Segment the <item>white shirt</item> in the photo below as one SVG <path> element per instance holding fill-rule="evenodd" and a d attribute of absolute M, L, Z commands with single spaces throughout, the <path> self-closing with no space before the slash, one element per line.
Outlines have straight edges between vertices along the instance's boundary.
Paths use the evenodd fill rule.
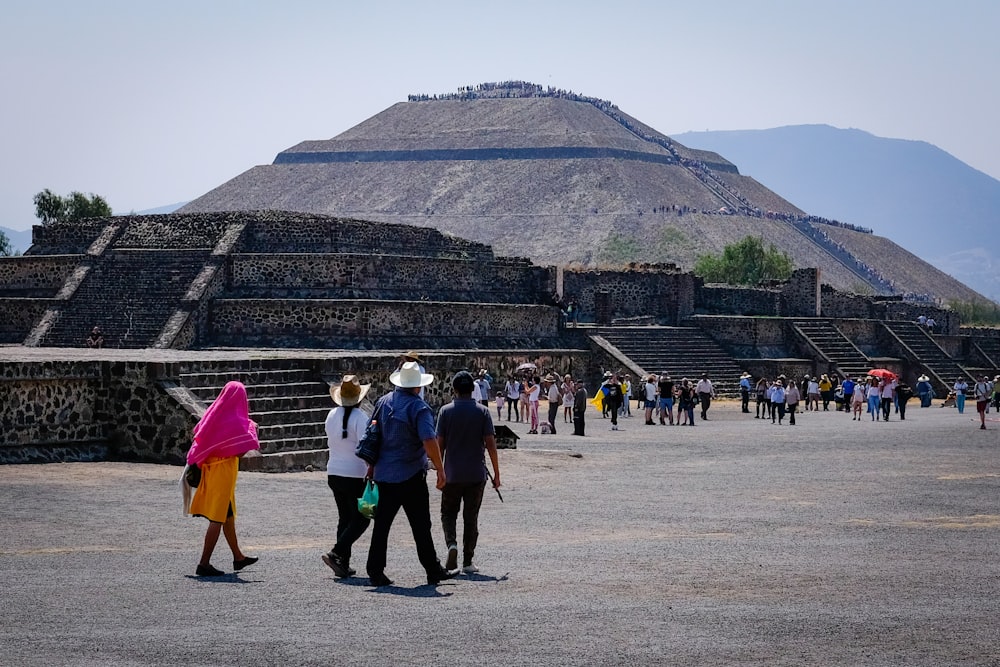
<path fill-rule="evenodd" d="M 696 386 L 696 392 L 700 394 L 705 393 L 714 394 L 714 389 L 712 384 L 710 380 L 706 379 L 700 379 Z"/>
<path fill-rule="evenodd" d="M 356 448 L 366 429 L 369 418 L 360 408 L 354 406 L 348 419 L 347 437 L 343 438 L 343 407 L 339 406 L 329 412 L 325 422 L 325 426 L 330 452 L 327 470 L 328 475 L 335 475 L 345 477 L 364 478 L 367 473 L 367 464 L 355 455 Z"/>
<path fill-rule="evenodd" d="M 540 393 L 540 385 L 535 384 L 531 389 L 528 395 L 529 402 L 538 402 Z"/>

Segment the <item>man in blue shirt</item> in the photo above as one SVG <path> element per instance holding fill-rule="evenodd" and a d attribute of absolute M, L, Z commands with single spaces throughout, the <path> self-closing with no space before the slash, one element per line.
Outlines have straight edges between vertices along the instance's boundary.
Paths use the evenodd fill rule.
<path fill-rule="evenodd" d="M 484 458 L 484 448 L 488 452 L 493 470 L 493 487 L 500 487 L 500 474 L 493 422 L 488 409 L 476 404 L 472 396 L 474 382 L 471 374 L 462 370 L 451 380 L 456 399 L 439 410 L 437 432 L 438 443 L 443 456 L 447 482 L 442 490 L 441 509 L 442 526 L 448 550 L 448 556 L 445 567 L 449 570 L 457 569 L 457 516 L 463 504 L 463 571 L 467 573 L 478 572 L 473 560 L 478 538 L 478 517 L 488 476 Z"/>
<path fill-rule="evenodd" d="M 851 413 L 851 405 L 853 394 L 857 384 L 851 379 L 850 375 L 847 375 L 841 386 L 843 390 L 843 404 L 845 412 Z"/>
<path fill-rule="evenodd" d="M 368 470 L 378 487 L 379 499 L 367 562 L 367 573 L 373 586 L 389 586 L 393 583 L 384 573 L 389 532 L 393 521 L 400 508 L 405 511 L 415 541 L 419 560 L 426 571 L 428 583 L 433 585 L 458 574 L 458 570 L 446 571 L 438 559 L 431 534 L 431 524 L 426 473 L 428 456 L 437 471 L 436 488 L 445 487 L 446 477 L 437 441 L 433 415 L 429 406 L 419 396 L 421 389 L 434 381 L 434 375 L 422 373 L 417 362 L 409 361 L 391 374 L 389 380 L 397 388 L 378 399 L 374 417 L 379 418 L 382 429 L 382 443 L 375 465 Z"/>

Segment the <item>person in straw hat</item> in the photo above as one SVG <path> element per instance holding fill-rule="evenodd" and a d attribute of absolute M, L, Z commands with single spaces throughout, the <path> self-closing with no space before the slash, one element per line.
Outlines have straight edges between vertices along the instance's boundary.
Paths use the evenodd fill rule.
<path fill-rule="evenodd" d="M 437 474 L 436 488 L 442 489 L 447 481 L 437 438 L 434 416 L 429 406 L 419 396 L 421 389 L 434 382 L 434 376 L 421 371 L 417 361 L 405 363 L 388 377 L 395 389 L 381 397 L 376 404 L 373 418 L 378 418 L 382 428 L 382 444 L 376 460 L 369 467 L 369 474 L 379 487 L 379 497 L 367 562 L 367 572 L 372 586 L 385 586 L 393 584 L 385 573 L 389 532 L 396 514 L 402 507 L 410 525 L 419 560 L 426 572 L 428 584 L 434 585 L 457 575 L 459 570 L 445 570 L 438 559 L 432 537 L 428 487 L 426 480 L 428 458 L 432 462 Z"/>
<path fill-rule="evenodd" d="M 333 493 L 338 513 L 338 519 L 335 546 L 321 558 L 340 577 L 352 576 L 356 572 L 349 566 L 352 545 L 368 528 L 370 521 L 358 511 L 357 499 L 363 494 L 368 467 L 366 463 L 355 455 L 358 443 L 363 436 L 368 422 L 368 417 L 358 406 L 370 389 L 370 384 L 361 385 L 355 375 L 345 375 L 340 383 L 330 388 L 331 397 L 336 406 L 328 413 L 325 423 L 325 429 L 330 452 L 327 467 L 327 483 Z"/>

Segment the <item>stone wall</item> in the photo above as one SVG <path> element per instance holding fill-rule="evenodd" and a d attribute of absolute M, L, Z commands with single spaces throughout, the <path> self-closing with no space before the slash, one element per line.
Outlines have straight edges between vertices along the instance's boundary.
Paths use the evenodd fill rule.
<path fill-rule="evenodd" d="M 68 276 L 72 274 L 78 263 L 84 258 L 80 255 L 54 255 L 42 256 L 0 257 L 0 282 L 3 286 L 4 293 L 10 296 L 41 297 L 52 297 L 59 291 Z"/>
<path fill-rule="evenodd" d="M 610 319 L 614 320 L 642 316 L 654 316 L 660 324 L 677 325 L 685 318 L 694 312 L 696 279 L 693 274 L 681 272 L 671 265 L 637 266 L 624 271 L 563 269 L 563 297 L 564 301 L 575 300 L 580 307 L 582 321 L 593 321 L 599 294 L 606 294 L 610 308 Z"/>
<path fill-rule="evenodd" d="M 182 373 L 207 372 L 232 373 L 235 379 L 241 371 L 265 368 L 305 368 L 334 383 L 347 374 L 357 374 L 363 383 L 372 383 L 372 399 L 393 388 L 388 379 L 397 362 L 393 354 L 373 353 L 369 355 L 349 355 L 291 359 L 197 360 L 164 363 L 153 361 L 0 362 L 0 463 L 34 462 L 99 458 L 181 463 L 190 444 L 191 432 L 201 413 L 200 407 L 184 404 L 171 395 Z M 450 378 L 457 370 L 486 368 L 500 385 L 523 362 L 535 363 L 540 371 L 587 377 L 591 357 L 587 351 L 539 350 L 478 353 L 430 352 L 421 355 L 423 365 L 436 379 L 426 390 L 426 400 L 436 410 L 451 400 Z"/>
<path fill-rule="evenodd" d="M 736 316 L 707 316 L 699 315 L 692 318 L 692 322 L 728 350 L 734 358 L 741 359 L 768 358 L 786 358 L 792 356 L 793 351 L 788 348 L 788 321 L 780 318 L 767 318 Z"/>
<path fill-rule="evenodd" d="M 952 335 L 959 334 L 960 320 L 957 314 L 950 310 L 923 303 L 907 302 L 899 298 L 875 297 L 840 292 L 828 285 L 823 285 L 821 294 L 822 304 L 822 317 L 907 321 L 915 322 L 920 315 L 934 318 L 936 322 L 935 332 Z"/>
<path fill-rule="evenodd" d="M 446 235 L 433 228 L 295 213 L 271 211 L 253 212 L 254 222 L 248 229 L 236 251 L 240 253 L 269 252 L 287 253 L 302 252 L 355 253 L 403 255 L 416 255 L 429 257 L 480 258 L 492 260 L 494 256 L 491 246 Z"/>
<path fill-rule="evenodd" d="M 42 318 L 48 308 L 56 304 L 56 300 L 37 298 L 6 298 L 0 297 L 0 343 L 19 344 L 23 342 L 37 322 Z"/>
<path fill-rule="evenodd" d="M 236 254 L 229 259 L 231 293 L 262 298 L 307 298 L 314 295 L 338 298 L 375 298 L 399 300 L 412 300 L 534 303 L 548 294 L 542 290 L 548 285 L 546 270 L 519 260 L 499 261 L 495 260 L 444 258 L 434 260 L 431 266 L 425 257 L 360 254 L 268 254 Z"/>
<path fill-rule="evenodd" d="M 498 341 L 554 339 L 559 336 L 559 311 L 554 307 L 513 304 L 470 304 L 431 302 L 398 302 L 371 300 L 296 300 L 216 299 L 212 310 L 209 337 L 219 345 L 247 347 L 273 347 L 354 348 L 377 341 L 382 348 L 419 347 L 495 347 Z"/>
<path fill-rule="evenodd" d="M 771 288 L 762 288 L 740 287 L 716 284 L 707 284 L 698 287 L 695 298 L 697 313 L 714 314 L 777 316 L 782 315 L 782 295 L 780 290 Z"/>
<path fill-rule="evenodd" d="M 32 246 L 25 254 L 30 256 L 41 255 L 60 255 L 73 254 L 80 255 L 86 253 L 91 244 L 98 239 L 110 223 L 112 219 L 89 219 L 65 223 L 55 223 L 44 225 L 36 225 L 32 227 Z"/>

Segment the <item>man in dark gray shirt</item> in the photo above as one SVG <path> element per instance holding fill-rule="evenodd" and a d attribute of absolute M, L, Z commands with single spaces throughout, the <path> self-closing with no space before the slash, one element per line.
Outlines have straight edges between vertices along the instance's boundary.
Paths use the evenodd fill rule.
<path fill-rule="evenodd" d="M 442 525 L 448 553 L 445 569 L 450 570 L 457 568 L 457 516 L 463 504 L 463 571 L 470 574 L 479 571 L 473 562 L 478 539 L 478 518 L 488 474 L 484 458 L 484 449 L 489 455 L 493 470 L 493 487 L 500 487 L 500 476 L 494 428 L 489 409 L 476 403 L 472 396 L 474 381 L 470 373 L 462 370 L 453 377 L 452 385 L 455 396 L 454 400 L 439 411 L 437 426 L 437 441 L 443 457 L 446 482 L 442 489 L 441 512 Z"/>

